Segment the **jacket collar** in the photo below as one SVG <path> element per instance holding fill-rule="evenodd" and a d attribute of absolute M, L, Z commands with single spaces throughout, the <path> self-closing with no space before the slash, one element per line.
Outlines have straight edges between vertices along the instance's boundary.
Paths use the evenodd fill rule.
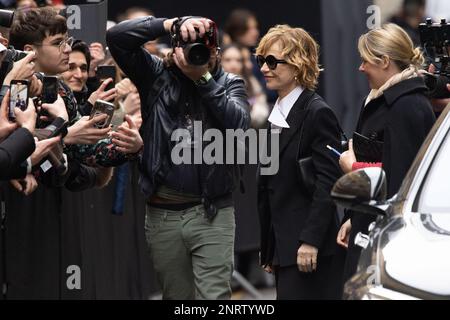
<path fill-rule="evenodd" d="M 280 145 L 279 154 L 281 155 L 284 150 L 292 138 L 295 134 L 301 127 L 306 115 L 307 111 L 305 110 L 306 104 L 314 93 L 312 90 L 305 89 L 297 100 L 289 113 L 288 118 L 287 116 L 286 122 L 289 124 L 290 128 L 283 128 L 280 137 Z"/>
<path fill-rule="evenodd" d="M 426 86 L 422 77 L 415 77 L 413 78 L 407 79 L 396 84 L 389 88 L 384 91 L 384 96 L 386 101 L 388 105 L 392 105 L 397 99 L 404 95 L 409 94 L 413 92 L 425 92 L 429 89 Z"/>

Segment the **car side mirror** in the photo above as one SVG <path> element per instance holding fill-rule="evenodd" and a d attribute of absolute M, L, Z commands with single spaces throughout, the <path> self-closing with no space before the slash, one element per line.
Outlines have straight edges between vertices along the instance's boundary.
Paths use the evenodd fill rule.
<path fill-rule="evenodd" d="M 371 167 L 367 168 L 356 170 L 342 176 L 335 184 L 331 192 L 331 196 L 337 205 L 344 207 L 344 208 L 376 215 L 385 215 L 386 213 L 380 206 L 386 204 L 387 192 L 386 176 L 384 170 L 378 167 Z"/>

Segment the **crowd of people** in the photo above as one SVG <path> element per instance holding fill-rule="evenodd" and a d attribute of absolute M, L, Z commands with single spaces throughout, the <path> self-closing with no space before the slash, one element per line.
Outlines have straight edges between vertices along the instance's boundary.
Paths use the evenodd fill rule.
<path fill-rule="evenodd" d="M 396 194 L 407 171 L 434 122 L 436 115 L 450 100 L 430 100 L 422 75 L 425 61 L 422 51 L 414 45 L 409 34 L 396 24 L 390 23 L 362 34 L 357 45 L 362 61 L 359 71 L 365 74 L 371 90 L 362 105 L 356 132 L 382 145 L 382 152 L 374 157 L 361 157 L 351 139 L 347 150 L 342 149 L 343 132 L 332 107 L 316 93 L 320 72 L 318 43 L 305 29 L 284 25 L 273 26 L 260 40 L 257 18 L 249 10 L 238 9 L 232 12 L 223 28 L 218 29 L 209 17 L 156 18 L 145 8 L 130 8 L 106 32 L 107 49 L 100 43 L 87 43 L 69 36 L 65 18 L 58 14 L 59 5 L 38 8 L 34 0 L 17 1 L 18 7 L 11 28 L 0 39 L 5 48 L 0 59 L 4 59 L 8 50 L 25 51 L 25 57 L 16 61 L 2 77 L 0 121 L 0 160 L 1 192 L 7 195 L 8 212 L 25 211 L 32 207 L 60 212 L 65 211 L 60 199 L 61 189 L 79 191 L 105 187 L 111 179 L 115 167 L 117 176 L 127 169 L 123 165 L 130 161 L 139 161 L 141 189 L 146 199 L 145 231 L 151 259 L 164 299 L 229 299 L 231 295 L 231 277 L 234 266 L 235 223 L 233 193 L 242 174 L 239 165 L 174 163 L 171 154 L 173 147 L 172 134 L 177 129 L 187 129 L 193 142 L 188 148 L 195 148 L 194 122 L 201 121 L 204 130 L 248 129 L 268 129 L 270 133 L 279 136 L 279 171 L 273 175 L 263 176 L 259 167 L 257 179 L 245 183 L 256 185 L 259 218 L 261 267 L 276 278 L 277 299 L 341 299 L 343 282 L 355 273 L 361 248 L 353 244 L 357 232 L 366 232 L 374 217 L 348 211 L 341 222 L 329 193 L 341 174 L 368 167 L 382 167 L 386 172 L 389 198 Z M 186 44 L 203 40 L 209 50 L 208 61 L 201 65 L 191 64 L 183 48 L 164 45 L 161 39 L 169 34 L 179 36 Z M 28 108 L 15 108 L 15 123 L 8 119 L 11 96 L 10 89 L 12 80 L 26 80 L 28 84 Z M 115 109 L 111 127 L 97 127 L 108 115 L 90 116 L 98 101 L 113 103 Z M 43 77 L 57 77 L 57 99 L 51 103 L 42 101 Z M 299 172 L 299 158 L 312 161 L 312 186 Z M 114 66 L 116 77 L 103 80 L 98 75 L 99 66 Z M 338 245 L 347 250 L 345 265 L 339 265 Z M 42 130 L 56 130 L 57 134 L 42 138 Z M 328 151 L 327 145 L 341 152 L 340 159 Z M 211 141 L 198 141 L 206 149 Z M 268 138 L 267 149 L 275 148 Z M 8 222 L 2 216 L 2 225 Z"/>

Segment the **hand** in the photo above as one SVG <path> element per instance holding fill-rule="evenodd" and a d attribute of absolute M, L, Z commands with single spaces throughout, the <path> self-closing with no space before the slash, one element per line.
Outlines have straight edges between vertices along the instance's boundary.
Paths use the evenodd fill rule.
<path fill-rule="evenodd" d="M 184 54 L 183 49 L 180 47 L 176 47 L 173 56 L 175 63 L 178 67 L 183 73 L 185 75 L 192 80 L 195 81 L 199 80 L 204 74 L 208 72 L 208 64 L 206 64 L 202 66 L 197 66 L 189 64 L 186 60 Z"/>
<path fill-rule="evenodd" d="M 448 99 L 431 99 L 431 101 L 433 108 L 434 112 L 442 112 L 450 102 L 450 98 L 446 98 Z M 428 72 L 430 73 L 434 73 L 436 70 L 435 66 L 432 63 L 429 67 Z M 450 84 L 447 84 L 447 89 L 450 93 Z"/>
<path fill-rule="evenodd" d="M 50 104 L 42 104 L 41 108 L 45 110 L 49 113 L 52 118 L 56 118 L 60 117 L 66 121 L 69 119 L 66 107 L 64 101 L 61 96 L 58 95 L 57 99 L 54 103 Z M 47 116 L 41 116 L 41 120 L 47 122 L 50 120 Z"/>
<path fill-rule="evenodd" d="M 35 52 L 29 52 L 26 57 L 19 61 L 14 62 L 12 70 L 7 74 L 3 83 L 5 85 L 10 85 L 12 80 L 29 80 L 34 75 L 35 71 L 35 62 L 34 64 L 35 56 Z"/>
<path fill-rule="evenodd" d="M 351 221 L 349 218 L 341 227 L 338 233 L 337 238 L 337 244 L 345 248 L 348 248 L 349 239 L 351 228 Z"/>
<path fill-rule="evenodd" d="M 139 94 L 135 92 L 131 92 L 133 93 L 128 94 L 123 103 L 123 107 L 126 114 L 133 115 L 140 111 L 141 103 Z"/>
<path fill-rule="evenodd" d="M 117 96 L 117 89 L 115 88 L 109 90 L 105 92 L 104 90 L 109 83 L 113 82 L 113 78 L 108 78 L 110 79 L 105 80 L 96 91 L 92 93 L 88 100 L 93 106 L 97 100 L 101 100 L 109 102 L 109 101 L 114 100 Z"/>
<path fill-rule="evenodd" d="M 27 176 L 22 180 L 11 180 L 10 182 L 14 188 L 18 190 L 19 192 L 23 193 L 27 196 L 34 192 L 35 190 L 38 186 L 38 184 L 35 178 L 32 174 L 27 174 Z"/>
<path fill-rule="evenodd" d="M 112 142 L 117 145 L 117 151 L 127 154 L 132 154 L 136 153 L 141 149 L 143 145 L 143 141 L 140 135 L 137 127 L 130 116 L 126 114 L 125 119 L 126 121 L 122 125 L 118 127 L 117 132 L 112 132 L 111 135 L 113 139 Z"/>
<path fill-rule="evenodd" d="M 98 122 L 103 122 L 107 117 L 106 113 L 101 115 L 97 116 L 90 120 L 88 116 L 83 117 L 79 120 L 73 125 L 68 128 L 68 133 L 64 139 L 65 144 L 96 144 L 100 140 L 106 138 L 108 133 L 111 129 L 110 127 L 102 129 L 95 128 L 94 125 Z"/>
<path fill-rule="evenodd" d="M 28 104 L 28 108 L 23 111 L 19 108 L 15 108 L 15 112 L 16 120 L 17 124 L 23 128 L 27 128 L 30 133 L 33 133 L 35 129 L 36 121 L 37 117 L 36 110 L 34 103 L 32 99 L 29 99 Z M 7 100 L 9 101 L 9 97 Z"/>
<path fill-rule="evenodd" d="M 4 97 L 0 107 L 0 140 L 10 135 L 13 131 L 17 129 L 18 125 L 17 123 L 10 122 L 8 118 L 9 100 L 9 98 L 10 94 L 9 89 Z"/>
<path fill-rule="evenodd" d="M 59 136 L 48 139 L 39 141 L 36 141 L 36 148 L 35 150 L 31 156 L 31 162 L 32 166 L 34 166 L 38 164 L 48 155 L 55 145 L 59 143 L 60 139 L 60 137 Z M 37 138 L 34 139 L 37 140 Z"/>
<path fill-rule="evenodd" d="M 298 250 L 297 255 L 297 264 L 300 271 L 309 273 L 315 271 L 317 268 L 317 260 L 318 250 L 316 247 L 303 243 Z"/>
<path fill-rule="evenodd" d="M 0 33 L 0 43 L 4 45 L 6 47 L 8 47 L 9 43 L 9 40 L 7 38 L 3 37 L 2 33 Z"/>
<path fill-rule="evenodd" d="M 129 78 L 126 78 L 116 84 L 115 89 L 116 87 L 117 97 L 120 98 L 124 98 L 129 94 L 132 92 L 137 92 L 137 90 L 136 88 Z"/>
<path fill-rule="evenodd" d="M 264 266 L 264 271 L 268 273 L 272 274 L 274 270 L 273 270 L 272 266 L 268 265 L 265 267 Z"/>
<path fill-rule="evenodd" d="M 29 96 L 32 97 L 36 97 L 41 95 L 42 91 L 43 85 L 42 81 L 38 79 L 34 74 L 31 78 L 30 83 Z"/>
<path fill-rule="evenodd" d="M 91 60 L 89 70 L 89 77 L 95 77 L 96 73 L 96 69 L 105 58 L 105 52 L 101 43 L 92 43 L 89 47 L 91 56 Z"/>
<path fill-rule="evenodd" d="M 344 173 L 348 173 L 352 171 L 352 166 L 354 165 L 352 164 L 356 162 L 356 159 L 353 148 L 353 141 L 351 138 L 349 141 L 349 149 L 341 154 L 339 161 L 339 163 L 341 168 Z"/>
<path fill-rule="evenodd" d="M 197 38 L 197 34 L 195 30 L 197 28 L 199 31 L 199 38 L 203 37 L 206 32 L 208 32 L 211 26 L 211 22 L 209 19 L 203 18 L 192 18 L 187 20 L 181 25 L 180 30 L 182 38 L 185 41 L 189 41 L 189 39 L 194 42 Z"/>

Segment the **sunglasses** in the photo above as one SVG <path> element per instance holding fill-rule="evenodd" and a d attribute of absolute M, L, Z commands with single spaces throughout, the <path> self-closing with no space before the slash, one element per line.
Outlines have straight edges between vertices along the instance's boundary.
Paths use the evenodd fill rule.
<path fill-rule="evenodd" d="M 268 55 L 267 57 L 263 57 L 262 55 L 257 55 L 256 57 L 258 66 L 261 68 L 262 68 L 264 64 L 268 64 L 266 65 L 270 68 L 268 69 L 274 70 L 276 69 L 278 64 L 285 64 L 289 63 L 285 60 L 281 60 L 276 58 L 272 55 Z"/>

